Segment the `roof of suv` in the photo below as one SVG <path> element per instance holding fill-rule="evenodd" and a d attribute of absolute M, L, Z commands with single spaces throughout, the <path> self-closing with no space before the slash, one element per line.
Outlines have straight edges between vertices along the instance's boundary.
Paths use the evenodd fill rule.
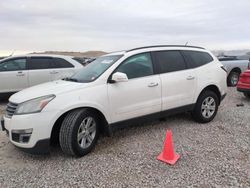
<path fill-rule="evenodd" d="M 179 45 L 178 45 L 158 45 L 154 46 L 147 46 L 135 48 L 127 50 L 122 51 L 112 52 L 108 54 L 107 54 L 103 56 L 114 55 L 124 55 L 126 53 L 136 51 L 141 51 L 145 49 L 163 48 L 183 48 L 181 49 L 185 48 L 194 50 L 206 50 L 205 48 L 196 46 Z"/>
<path fill-rule="evenodd" d="M 182 45 L 158 45 L 154 46 L 150 46 L 140 47 L 128 50 L 125 52 L 128 52 L 136 50 L 144 49 L 148 48 L 152 48 L 167 47 L 182 47 L 193 48 L 204 49 L 204 48 L 196 46 L 192 46 Z"/>

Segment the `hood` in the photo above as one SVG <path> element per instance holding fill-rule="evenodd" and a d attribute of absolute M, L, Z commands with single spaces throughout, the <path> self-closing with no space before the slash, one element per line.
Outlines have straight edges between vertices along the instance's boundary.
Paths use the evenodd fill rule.
<path fill-rule="evenodd" d="M 23 90 L 11 96 L 9 100 L 12 102 L 17 103 L 21 103 L 25 101 L 40 97 L 53 94 L 56 95 L 67 92 L 77 89 L 85 87 L 90 84 L 86 83 L 80 83 L 67 81 L 61 80 L 57 80 L 59 81 L 55 81 L 42 84 L 31 87 Z"/>

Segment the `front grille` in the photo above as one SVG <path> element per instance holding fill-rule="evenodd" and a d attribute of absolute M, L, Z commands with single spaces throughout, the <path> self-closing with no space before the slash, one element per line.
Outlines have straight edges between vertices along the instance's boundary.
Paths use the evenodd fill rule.
<path fill-rule="evenodd" d="M 6 117 L 11 118 L 15 112 L 17 108 L 18 104 L 10 102 L 7 104 L 6 113 Z"/>

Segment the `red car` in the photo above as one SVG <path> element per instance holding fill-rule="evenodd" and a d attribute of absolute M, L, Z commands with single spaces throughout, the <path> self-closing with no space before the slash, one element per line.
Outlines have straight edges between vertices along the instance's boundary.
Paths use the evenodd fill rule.
<path fill-rule="evenodd" d="M 243 92 L 246 97 L 250 98 L 250 70 L 248 70 L 244 72 L 240 75 L 240 77 L 239 81 L 237 85 L 237 89 L 239 92 Z"/>

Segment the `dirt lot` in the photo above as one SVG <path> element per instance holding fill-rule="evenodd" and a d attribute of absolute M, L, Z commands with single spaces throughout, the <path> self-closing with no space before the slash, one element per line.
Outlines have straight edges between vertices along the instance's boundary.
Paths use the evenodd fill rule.
<path fill-rule="evenodd" d="M 0 187 L 46 187 L 50 186 L 67 187 L 73 186 L 90 187 L 181 187 L 185 186 L 206 187 L 250 187 L 250 100 L 245 99 L 242 94 L 236 92 L 235 88 L 229 88 L 228 95 L 222 104 L 214 121 L 208 124 L 202 124 L 194 123 L 189 114 L 182 114 L 170 117 L 169 116 L 165 122 L 155 121 L 118 131 L 111 137 L 101 137 L 97 146 L 92 153 L 82 158 L 76 158 L 67 156 L 62 153 L 59 148 L 54 148 L 49 156 L 31 156 L 20 151 L 10 144 L 6 138 L 4 132 L 0 133 Z M 176 150 L 182 156 L 175 166 L 170 166 L 156 160 L 156 156 L 161 152 L 165 135 L 166 129 L 171 129 L 173 132 Z M 235 105 L 244 103 L 244 106 L 238 107 Z M 0 104 L 0 108 L 4 108 L 4 104 Z"/>

